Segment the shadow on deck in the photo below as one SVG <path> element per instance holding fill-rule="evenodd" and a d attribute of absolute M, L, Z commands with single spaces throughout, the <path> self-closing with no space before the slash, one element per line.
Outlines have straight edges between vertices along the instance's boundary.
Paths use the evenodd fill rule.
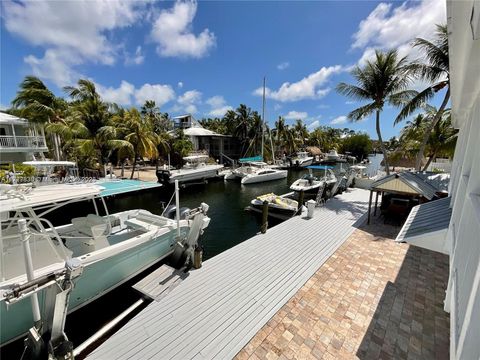
<path fill-rule="evenodd" d="M 443 310 L 443 303 L 448 280 L 448 256 L 410 245 L 394 282 L 388 281 L 379 302 L 370 324 L 357 351 L 356 355 L 361 359 L 369 359 L 378 358 L 387 359 L 391 358 L 400 359 L 449 359 L 449 314 Z"/>

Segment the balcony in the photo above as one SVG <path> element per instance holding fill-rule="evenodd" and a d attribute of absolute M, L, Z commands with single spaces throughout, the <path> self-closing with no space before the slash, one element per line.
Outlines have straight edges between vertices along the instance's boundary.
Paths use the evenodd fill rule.
<path fill-rule="evenodd" d="M 10 136 L 2 135 L 0 138 L 0 151 L 4 152 L 8 152 L 15 151 L 13 152 L 26 151 L 48 151 L 48 150 L 44 136 Z"/>

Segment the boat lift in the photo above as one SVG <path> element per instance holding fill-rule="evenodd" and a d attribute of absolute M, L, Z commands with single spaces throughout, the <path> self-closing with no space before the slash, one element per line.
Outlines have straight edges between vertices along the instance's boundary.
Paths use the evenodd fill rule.
<path fill-rule="evenodd" d="M 23 284 L 17 285 L 4 295 L 6 299 L 7 306 L 29 297 L 31 302 L 34 325 L 28 332 L 28 336 L 25 340 L 25 349 L 24 354 L 33 359 L 44 358 L 47 353 L 49 359 L 73 359 L 73 345 L 65 335 L 64 330 L 70 294 L 74 286 L 73 280 L 80 276 L 84 270 L 80 260 L 74 258 L 66 261 L 64 269 L 34 278 L 33 264 L 29 242 L 30 234 L 25 219 L 19 219 L 18 224 L 25 258 L 27 282 Z M 43 310 L 44 317 L 42 319 L 38 296 L 39 291 L 45 291 Z"/>

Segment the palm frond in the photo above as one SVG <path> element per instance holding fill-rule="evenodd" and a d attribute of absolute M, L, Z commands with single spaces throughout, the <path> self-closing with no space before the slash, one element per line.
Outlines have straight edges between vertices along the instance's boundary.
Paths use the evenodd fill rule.
<path fill-rule="evenodd" d="M 430 99 L 434 97 L 434 93 L 433 88 L 429 87 L 424 90 L 420 92 L 407 103 L 402 109 L 395 119 L 394 124 L 396 124 L 403 120 L 410 115 L 423 106 L 425 106 Z"/>
<path fill-rule="evenodd" d="M 371 103 L 366 105 L 358 108 L 350 112 L 347 116 L 351 121 L 358 121 L 370 115 L 376 110 L 377 110 L 377 104 L 374 102 Z"/>

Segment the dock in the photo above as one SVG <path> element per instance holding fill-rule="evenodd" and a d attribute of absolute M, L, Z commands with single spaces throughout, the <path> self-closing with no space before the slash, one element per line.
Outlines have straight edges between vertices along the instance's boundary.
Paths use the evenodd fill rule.
<path fill-rule="evenodd" d="M 87 359 L 104 359 L 108 358 L 123 359 L 137 358 L 146 359 L 232 359 L 268 321 L 305 283 L 345 241 L 364 220 L 368 205 L 369 192 L 361 189 L 352 189 L 326 202 L 326 206 L 316 209 L 313 219 L 297 216 L 268 230 L 266 234 L 260 234 L 206 261 L 200 270 L 191 271 L 190 275 L 169 293 L 158 301 L 154 301 L 89 355 Z"/>

